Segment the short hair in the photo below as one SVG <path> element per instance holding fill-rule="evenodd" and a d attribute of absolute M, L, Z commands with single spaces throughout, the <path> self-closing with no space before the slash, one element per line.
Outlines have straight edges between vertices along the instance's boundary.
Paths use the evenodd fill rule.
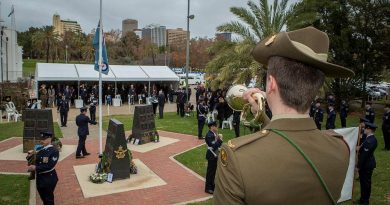
<path fill-rule="evenodd" d="M 325 76 L 323 72 L 313 67 L 291 59 L 283 57 L 275 56 L 271 56 L 268 61 L 268 67 L 267 76 L 272 75 L 275 79 L 279 89 L 280 94 L 282 101 L 285 105 L 294 109 L 298 112 L 303 114 L 307 112 L 311 105 L 311 103 L 317 94 L 320 88 L 324 82 Z"/>

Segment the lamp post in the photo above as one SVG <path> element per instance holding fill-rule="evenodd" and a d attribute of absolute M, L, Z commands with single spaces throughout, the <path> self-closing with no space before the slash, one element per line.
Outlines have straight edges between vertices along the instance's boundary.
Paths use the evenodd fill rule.
<path fill-rule="evenodd" d="M 189 40 L 190 36 L 189 25 L 189 21 L 190 19 L 194 19 L 194 15 L 190 15 L 190 0 L 188 0 L 187 20 L 187 30 L 186 47 L 186 99 L 188 104 L 189 94 L 188 76 L 189 68 Z"/>

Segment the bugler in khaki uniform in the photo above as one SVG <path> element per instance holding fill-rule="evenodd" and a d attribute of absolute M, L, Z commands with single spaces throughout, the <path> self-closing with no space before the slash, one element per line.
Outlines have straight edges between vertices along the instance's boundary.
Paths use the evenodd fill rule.
<path fill-rule="evenodd" d="M 334 204 L 339 198 L 346 175 L 349 162 L 349 148 L 341 136 L 331 130 L 323 131 L 318 130 L 314 122 L 303 109 L 309 110 L 311 99 L 306 99 L 302 103 L 301 111 L 295 110 L 294 107 L 289 107 L 280 94 L 281 89 L 278 81 L 280 76 L 276 76 L 267 76 L 267 100 L 271 109 L 275 114 L 270 122 L 262 131 L 246 136 L 234 139 L 223 145 L 219 156 L 217 172 L 215 181 L 216 185 L 214 195 L 214 205 L 226 205 L 237 204 L 258 205 L 262 204 L 267 205 L 322 205 Z M 296 61 L 309 66 L 308 71 L 314 68 L 322 71 L 322 76 L 341 77 L 346 77 L 354 74 L 351 70 L 325 61 L 329 46 L 329 40 L 326 34 L 314 28 L 310 27 L 295 31 L 280 33 L 264 40 L 257 45 L 252 54 L 257 61 L 265 65 L 272 56 L 278 56 Z M 274 62 L 273 69 L 279 69 Z M 306 82 L 315 82 L 315 79 Z M 317 91 L 312 88 L 312 93 Z M 286 109 L 289 113 L 283 113 Z M 320 83 L 315 88 L 319 88 Z M 282 110 L 279 106 L 284 106 Z"/>

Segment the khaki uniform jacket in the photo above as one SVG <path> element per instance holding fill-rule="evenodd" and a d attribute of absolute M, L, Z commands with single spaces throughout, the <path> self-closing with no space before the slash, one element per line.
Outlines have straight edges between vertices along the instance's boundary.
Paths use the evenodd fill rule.
<path fill-rule="evenodd" d="M 331 203 L 316 174 L 299 152 L 283 138 L 269 129 L 276 129 L 281 131 L 301 147 L 317 167 L 335 200 L 339 199 L 341 191 L 346 175 L 349 162 L 349 149 L 342 137 L 333 131 L 319 131 L 311 118 L 286 118 L 271 121 L 264 130 L 250 135 L 234 139 L 223 145 L 219 158 L 217 172 L 215 180 L 216 186 L 214 194 L 214 205 L 246 204 L 251 205 L 327 205 Z"/>

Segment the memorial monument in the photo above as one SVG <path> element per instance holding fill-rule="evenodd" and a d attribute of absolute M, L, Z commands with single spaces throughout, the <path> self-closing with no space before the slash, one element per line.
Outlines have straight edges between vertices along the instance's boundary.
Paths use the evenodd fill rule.
<path fill-rule="evenodd" d="M 130 143 L 137 144 L 144 144 L 150 142 L 158 142 L 159 140 L 159 136 L 155 126 L 155 119 L 154 117 L 152 105 L 137 105 L 136 107 L 135 105 L 134 117 L 132 130 L 132 134 L 130 135 L 128 139 Z"/>

